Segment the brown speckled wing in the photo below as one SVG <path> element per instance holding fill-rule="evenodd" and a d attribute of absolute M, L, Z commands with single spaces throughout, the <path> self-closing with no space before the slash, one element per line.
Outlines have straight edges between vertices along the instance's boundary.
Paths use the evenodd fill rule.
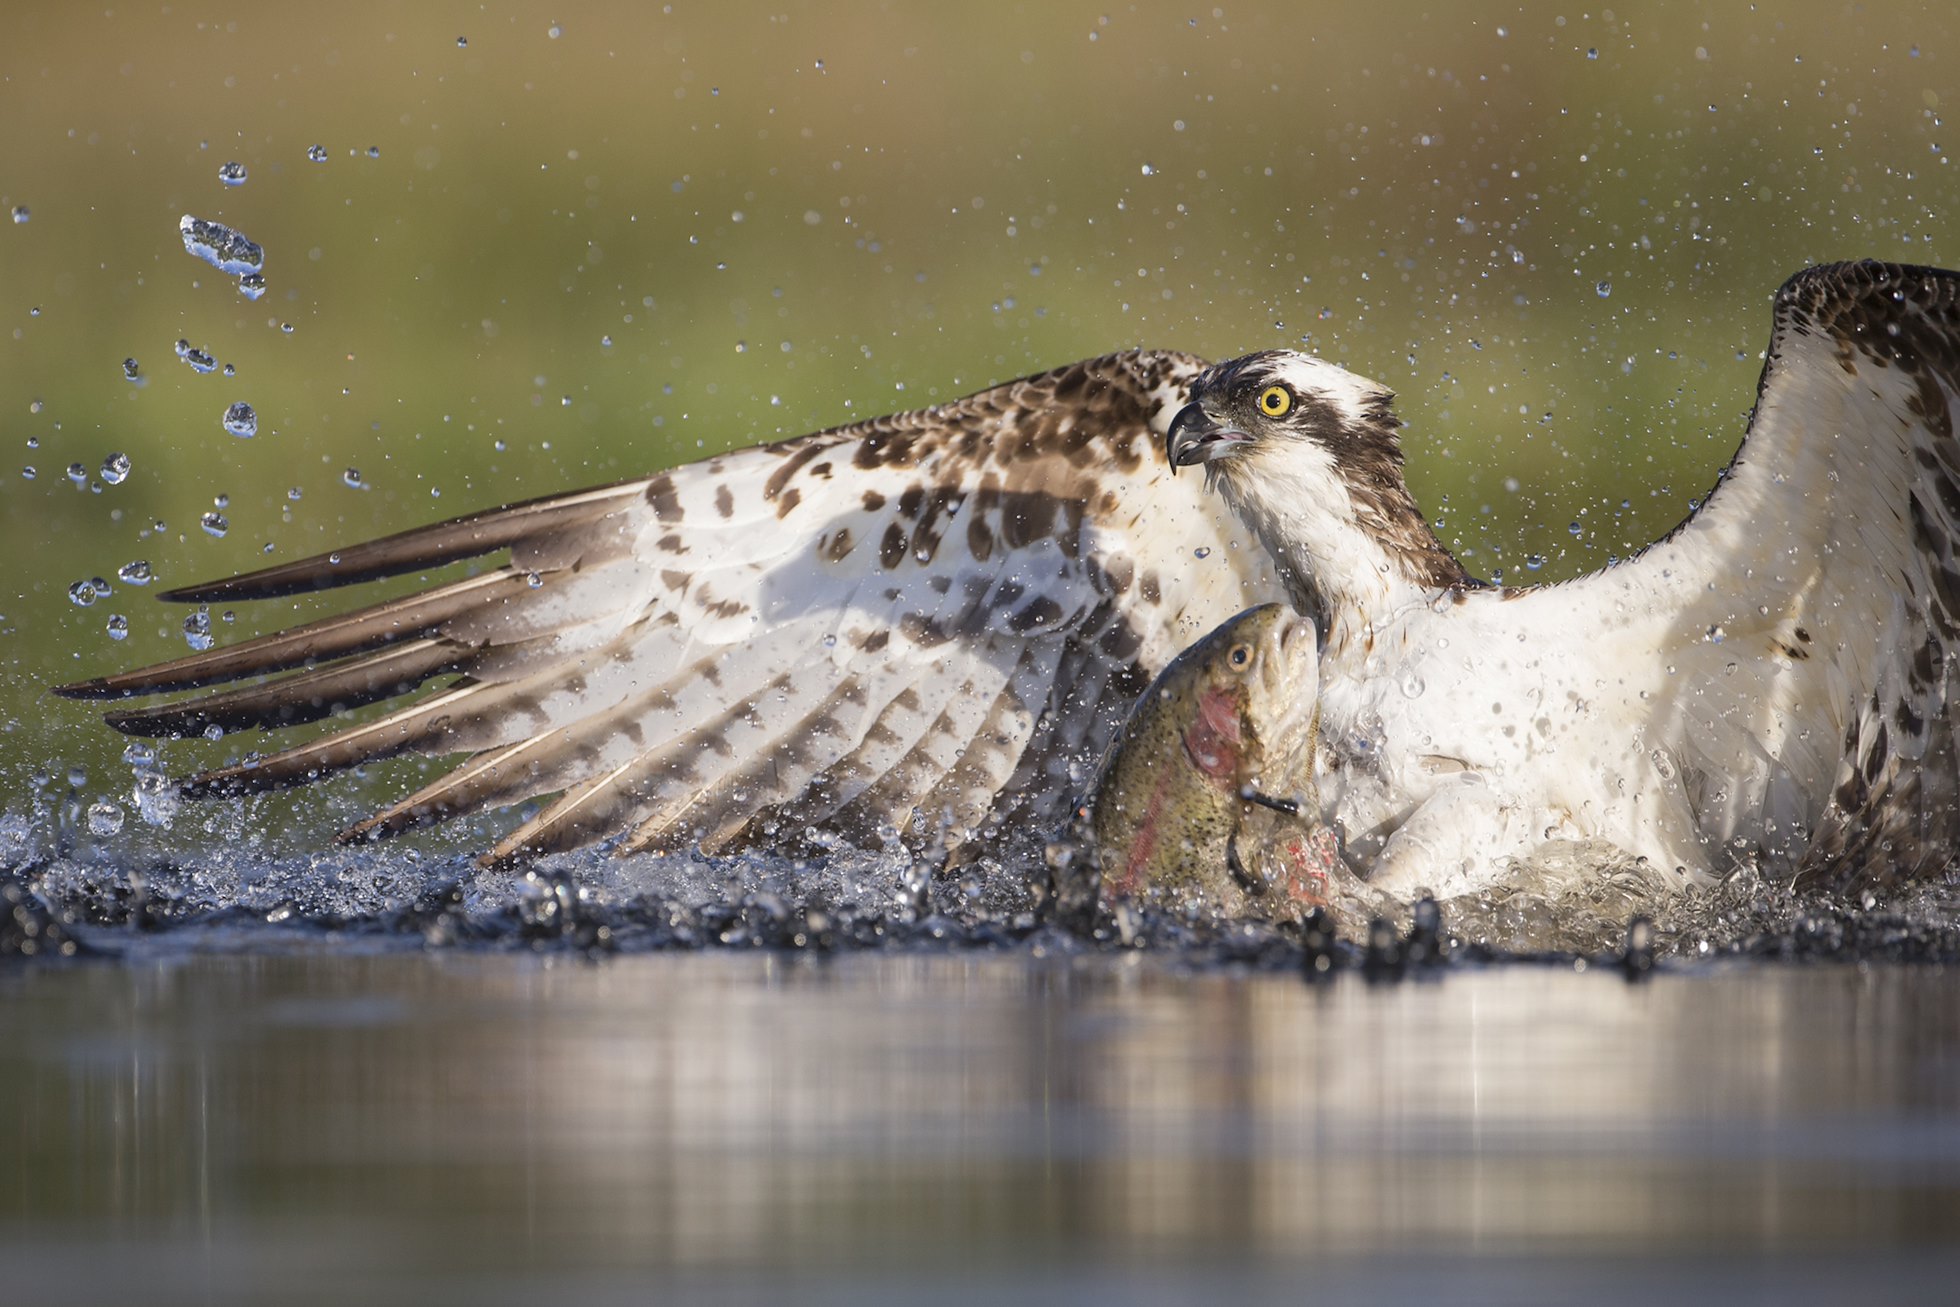
<path fill-rule="evenodd" d="M 1810 836 L 1781 850 L 1801 883 L 1877 887 L 1938 875 L 1954 862 L 1960 819 L 1953 656 L 1960 651 L 1960 446 L 1954 439 L 1953 412 L 1960 399 L 1960 274 L 1863 261 L 1817 267 L 1792 277 L 1775 296 L 1776 324 L 1747 437 L 1702 509 L 1632 565 L 1646 582 L 1690 595 L 1700 616 L 1680 653 L 1685 683 L 1702 687 L 1685 706 L 1688 738 L 1721 775 L 1769 775 L 1766 816 L 1785 839 Z M 1704 794 L 1704 805 L 1734 801 L 1731 792 Z"/>
<path fill-rule="evenodd" d="M 623 848 L 731 847 L 821 825 L 861 838 L 893 826 L 959 844 L 1007 812 L 1051 824 L 1136 689 L 1189 639 L 1278 590 L 1263 557 L 1196 477 L 1173 478 L 1163 461 L 1161 434 L 1200 363 L 1183 355 L 1135 352 L 1098 358 L 933 407 L 709 459 L 636 481 L 490 511 L 165 596 L 191 602 L 234 602 L 360 583 L 510 549 L 510 561 L 484 574 L 203 654 L 60 688 L 69 697 L 126 698 L 271 676 L 253 685 L 112 712 L 111 725 L 146 736 L 279 728 L 396 697 L 405 704 L 304 744 L 192 776 L 187 793 L 211 795 L 276 788 L 402 752 L 472 754 L 456 769 L 344 833 L 362 839 L 540 795 L 558 795 L 492 852 L 499 861 L 619 837 Z"/>

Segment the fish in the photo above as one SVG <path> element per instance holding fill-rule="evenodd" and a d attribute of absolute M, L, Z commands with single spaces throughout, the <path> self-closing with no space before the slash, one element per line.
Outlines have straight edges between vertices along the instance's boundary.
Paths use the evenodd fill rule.
<path fill-rule="evenodd" d="M 1078 809 L 1074 831 L 1078 846 L 1055 887 L 1065 920 L 1128 902 L 1184 913 L 1200 912 L 1223 918 L 1297 919 L 1329 902 L 1328 880 L 1342 869 L 1337 833 L 1323 822 L 1314 773 L 1318 712 L 1318 637 L 1313 623 L 1283 603 L 1254 606 L 1222 624 L 1174 658 L 1138 700 L 1111 744 L 1086 807 Z"/>

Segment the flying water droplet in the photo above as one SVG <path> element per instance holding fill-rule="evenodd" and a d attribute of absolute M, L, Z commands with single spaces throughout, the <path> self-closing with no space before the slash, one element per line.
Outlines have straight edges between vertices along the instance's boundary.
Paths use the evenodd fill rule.
<path fill-rule="evenodd" d="M 223 416 L 222 423 L 225 430 L 235 437 L 245 439 L 255 437 L 258 431 L 258 420 L 254 409 L 248 404 L 241 401 L 232 404 L 227 408 Z"/>
<path fill-rule="evenodd" d="M 248 180 L 248 173 L 246 168 L 243 164 L 236 162 L 227 162 L 219 169 L 219 178 L 223 184 L 229 187 L 234 187 L 242 185 Z"/>
<path fill-rule="evenodd" d="M 193 651 L 202 652 L 209 649 L 214 642 L 211 633 L 211 625 L 208 610 L 201 609 L 183 619 L 182 628 L 187 643 Z"/>
<path fill-rule="evenodd" d="M 1601 298 L 1609 298 L 1612 292 L 1612 286 L 1610 281 L 1604 280 L 1597 282 L 1594 289 L 1597 295 Z"/>
<path fill-rule="evenodd" d="M 265 255 L 261 247 L 242 234 L 222 224 L 203 220 L 186 213 L 180 219 L 180 232 L 187 251 L 225 273 L 240 274 L 262 270 Z"/>
<path fill-rule="evenodd" d="M 204 513 L 201 518 L 202 528 L 209 534 L 215 537 L 222 537 L 228 532 L 229 526 L 228 520 L 222 515 L 214 511 Z"/>
<path fill-rule="evenodd" d="M 85 485 L 90 475 L 85 465 L 79 462 L 70 464 L 66 470 L 67 477 L 78 486 Z"/>
<path fill-rule="evenodd" d="M 99 597 L 93 581 L 83 580 L 72 583 L 68 589 L 70 602 L 79 607 L 88 607 L 93 605 Z"/>
<path fill-rule="evenodd" d="M 121 615 L 111 615 L 107 620 L 105 630 L 110 639 L 120 641 L 127 637 L 129 629 L 128 619 Z"/>
<path fill-rule="evenodd" d="M 152 566 L 147 560 L 134 560 L 123 565 L 118 571 L 118 578 L 126 584 L 141 586 L 149 584 L 154 578 Z"/>
<path fill-rule="evenodd" d="M 91 834 L 104 837 L 116 835 L 123 829 L 126 819 L 125 810 L 120 806 L 105 799 L 89 805 L 86 817 L 88 828 Z"/>
<path fill-rule="evenodd" d="M 350 468 L 344 471 L 342 480 L 349 488 L 362 489 L 365 485 L 361 472 L 356 468 Z"/>
<path fill-rule="evenodd" d="M 236 286 L 240 294 L 250 301 L 256 301 L 266 293 L 267 285 L 264 274 L 254 272 L 241 275 Z"/>
<path fill-rule="evenodd" d="M 138 360 L 131 357 L 125 359 L 122 364 L 122 371 L 126 380 L 139 385 L 144 384 Z"/>
<path fill-rule="evenodd" d="M 11 212 L 12 221 L 16 224 L 24 224 L 28 222 L 31 216 L 29 208 L 24 205 L 15 205 Z"/>
<path fill-rule="evenodd" d="M 315 144 L 308 147 L 305 155 L 309 161 L 317 164 L 327 162 L 329 157 L 328 151 L 322 144 Z"/>
<path fill-rule="evenodd" d="M 1525 560 L 1525 565 L 1528 570 L 1533 571 L 1541 570 L 1546 561 L 1544 557 L 1536 554 L 1528 554 Z"/>
<path fill-rule="evenodd" d="M 129 475 L 133 464 L 127 454 L 116 452 L 106 457 L 101 465 L 100 474 L 103 481 L 109 485 L 120 485 Z"/>

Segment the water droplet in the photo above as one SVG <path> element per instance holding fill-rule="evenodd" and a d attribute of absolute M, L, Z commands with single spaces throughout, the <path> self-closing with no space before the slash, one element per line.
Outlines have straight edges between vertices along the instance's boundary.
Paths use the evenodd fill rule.
<path fill-rule="evenodd" d="M 140 364 L 134 357 L 124 359 L 122 366 L 124 378 L 132 382 L 138 382 L 141 378 Z"/>
<path fill-rule="evenodd" d="M 217 363 L 213 356 L 202 349 L 190 346 L 188 341 L 179 340 L 178 345 L 178 356 L 195 371 L 201 374 L 208 374 L 216 369 Z"/>
<path fill-rule="evenodd" d="M 549 38 L 555 40 L 560 38 L 563 34 L 563 30 L 562 25 L 554 22 L 547 28 L 547 34 Z"/>
<path fill-rule="evenodd" d="M 78 486 L 83 485 L 87 482 L 89 475 L 87 467 L 78 461 L 70 464 L 66 470 L 67 477 Z"/>
<path fill-rule="evenodd" d="M 460 48 L 467 48 L 469 39 L 465 36 L 458 36 L 456 39 L 456 45 Z"/>
<path fill-rule="evenodd" d="M 381 154 L 380 146 L 372 145 L 365 150 L 368 158 L 379 158 Z"/>
<path fill-rule="evenodd" d="M 87 810 L 86 820 L 90 833 L 99 836 L 113 836 L 123 829 L 126 819 L 125 810 L 120 806 L 105 799 L 92 804 Z"/>
<path fill-rule="evenodd" d="M 87 607 L 93 605 L 99 597 L 92 580 L 83 580 L 72 583 L 68 589 L 70 602 L 79 607 Z"/>
<path fill-rule="evenodd" d="M 31 480 L 36 479 L 38 474 L 36 468 L 31 465 L 25 465 L 22 470 L 23 479 Z"/>
<path fill-rule="evenodd" d="M 1401 691 L 1405 697 L 1412 700 L 1420 698 L 1426 690 L 1426 685 L 1421 676 L 1411 670 L 1406 672 L 1401 679 L 1400 684 Z"/>
<path fill-rule="evenodd" d="M 1579 522 L 1573 521 L 1568 524 L 1568 533 L 1575 538 L 1580 537 L 1583 533 L 1583 528 Z"/>
<path fill-rule="evenodd" d="M 267 285 L 265 277 L 259 273 L 248 273 L 240 276 L 237 285 L 238 292 L 250 301 L 256 301 L 266 293 Z"/>
<path fill-rule="evenodd" d="M 1541 569 L 1545 563 L 1544 557 L 1536 554 L 1527 554 L 1525 561 L 1526 568 L 1531 571 L 1536 571 Z"/>
<path fill-rule="evenodd" d="M 131 470 L 132 464 L 130 458 L 125 453 L 116 452 L 106 457 L 101 465 L 100 474 L 103 481 L 109 485 L 117 485 L 126 480 Z"/>
<path fill-rule="evenodd" d="M 1595 292 L 1601 298 L 1609 298 L 1612 292 L 1612 286 L 1610 281 L 1603 280 L 1595 284 Z"/>
<path fill-rule="evenodd" d="M 357 489 L 363 488 L 364 484 L 361 472 L 355 468 L 349 468 L 344 471 L 342 479 L 346 486 Z"/>
<path fill-rule="evenodd" d="M 258 431 L 258 420 L 254 409 L 248 404 L 241 401 L 232 403 L 225 411 L 222 420 L 223 427 L 229 434 L 242 439 L 255 437 Z"/>
<path fill-rule="evenodd" d="M 186 250 L 225 273 L 238 274 L 261 271 L 264 261 L 264 253 L 261 247 L 240 233 L 222 224 L 206 221 L 186 213 L 180 219 L 180 231 Z"/>
<path fill-rule="evenodd" d="M 287 491 L 287 496 L 290 501 L 299 501 L 302 497 L 302 488 L 298 486 L 293 486 Z"/>
<path fill-rule="evenodd" d="M 317 164 L 327 162 L 329 157 L 328 152 L 322 144 L 315 144 L 308 147 L 306 154 L 308 160 Z"/>
<path fill-rule="evenodd" d="M 227 533 L 229 526 L 228 520 L 222 515 L 214 511 L 204 513 L 201 518 L 202 528 L 209 534 L 215 537 L 222 537 Z"/>
<path fill-rule="evenodd" d="M 1590 61 L 1597 61 L 1599 51 L 1595 48 L 1589 48 L 1586 52 L 1586 58 Z"/>
<path fill-rule="evenodd" d="M 127 584 L 141 586 L 149 584 L 154 578 L 152 566 L 147 560 L 132 560 L 118 569 L 118 578 Z"/>
<path fill-rule="evenodd" d="M 31 216 L 30 211 L 26 205 L 15 205 L 11 211 L 12 221 L 16 224 L 23 224 L 28 222 Z"/>
<path fill-rule="evenodd" d="M 123 751 L 122 762 L 133 767 L 142 768 L 154 765 L 156 761 L 156 749 L 140 741 L 132 741 Z"/>
<path fill-rule="evenodd" d="M 129 624 L 127 618 L 121 615 L 111 615 L 107 620 L 105 627 L 107 635 L 113 640 L 123 640 L 128 636 Z"/>
<path fill-rule="evenodd" d="M 1211 551 L 1209 547 L 1201 546 L 1194 549 L 1194 556 L 1199 559 L 1204 559 L 1208 557 Z"/>
<path fill-rule="evenodd" d="M 212 647 L 212 643 L 210 616 L 207 610 L 201 609 L 183 619 L 182 629 L 187 642 L 193 651 L 202 652 Z"/>
<path fill-rule="evenodd" d="M 1141 175 L 1148 177 L 1155 175 L 1156 171 L 1155 166 L 1150 163 L 1145 163 L 1141 165 Z"/>
<path fill-rule="evenodd" d="M 535 571 L 531 571 L 526 574 L 526 583 L 529 588 L 537 589 L 541 587 L 543 583 L 541 575 Z"/>
<path fill-rule="evenodd" d="M 1725 630 L 1720 624 L 1708 628 L 1707 636 L 1708 642 L 1720 644 L 1724 641 L 1726 634 Z"/>
<path fill-rule="evenodd" d="M 231 187 L 243 185 L 248 179 L 247 168 L 242 164 L 234 161 L 225 163 L 219 170 L 219 178 L 224 185 Z"/>

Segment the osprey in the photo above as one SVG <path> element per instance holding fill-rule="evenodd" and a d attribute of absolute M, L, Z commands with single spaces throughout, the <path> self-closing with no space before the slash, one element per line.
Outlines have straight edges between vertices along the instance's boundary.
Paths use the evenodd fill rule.
<path fill-rule="evenodd" d="M 1720 875 L 1745 856 L 1808 882 L 1890 884 L 1943 871 L 1960 821 L 1951 658 L 1960 647 L 1960 454 L 1951 423 L 1960 388 L 1960 274 L 1869 262 L 1811 268 L 1782 286 L 1756 407 L 1737 455 L 1689 519 L 1632 560 L 1568 583 L 1518 590 L 1475 581 L 1432 533 L 1407 490 L 1390 393 L 1325 361 L 1276 350 L 1209 367 L 1181 353 L 1134 352 L 1088 361 L 941 405 L 710 459 L 637 481 L 516 504 L 162 596 L 199 605 L 268 598 L 370 581 L 509 550 L 507 563 L 406 596 L 164 664 L 59 687 L 69 697 L 122 699 L 270 676 L 251 685 L 108 714 L 124 733 L 175 736 L 285 727 L 447 683 L 370 721 L 188 778 L 192 796 L 268 790 L 403 752 L 469 754 L 457 768 L 342 834 L 360 840 L 543 794 L 557 795 L 486 855 L 496 862 L 613 838 L 620 849 L 730 848 L 829 828 L 857 838 L 903 831 L 950 850 L 1053 829 L 1135 693 L 1182 647 L 1246 606 L 1284 596 L 1317 621 L 1321 639 L 1319 772 L 1324 810 L 1383 890 L 1448 894 L 1487 884 L 1548 840 L 1587 840 L 1623 851 L 1683 884 Z"/>

